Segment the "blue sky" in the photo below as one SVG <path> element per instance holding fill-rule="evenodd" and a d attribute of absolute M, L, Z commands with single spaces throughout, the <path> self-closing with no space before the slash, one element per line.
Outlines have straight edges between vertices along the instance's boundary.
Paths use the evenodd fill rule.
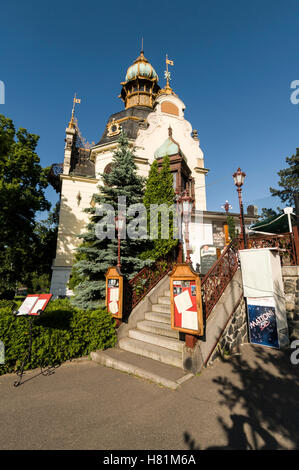
<path fill-rule="evenodd" d="M 123 103 L 118 97 L 127 69 L 139 54 L 143 36 L 145 55 L 155 68 L 160 78 L 160 85 L 164 85 L 165 54 L 176 63 L 172 69 L 172 87 L 186 105 L 185 117 L 199 133 L 200 143 L 205 155 L 205 166 L 210 169 L 207 179 L 207 210 L 219 210 L 227 198 L 232 205 L 234 211 L 238 211 L 237 193 L 233 184 L 232 173 L 240 166 L 247 176 L 243 190 L 244 206 L 252 203 L 260 207 L 275 207 L 281 202 L 270 197 L 269 186 L 277 187 L 277 171 L 286 166 L 285 158 L 292 155 L 299 146 L 299 106 L 292 105 L 290 83 L 299 79 L 298 39 L 299 2 L 295 0 L 233 0 L 161 1 L 157 4 L 143 0 L 126 2 L 116 0 L 112 2 L 65 0 L 46 2 L 28 0 L 25 2 L 11 0 L 1 4 L 0 53 L 0 78 L 5 84 L 6 97 L 5 104 L 0 106 L 0 112 L 13 119 L 16 127 L 24 127 L 40 136 L 38 151 L 42 166 L 63 161 L 65 129 L 70 117 L 74 92 L 82 100 L 76 109 L 82 135 L 90 142 L 100 140 L 109 115 L 123 109 Z M 52 204 L 58 199 L 54 190 L 50 189 L 46 193 Z"/>

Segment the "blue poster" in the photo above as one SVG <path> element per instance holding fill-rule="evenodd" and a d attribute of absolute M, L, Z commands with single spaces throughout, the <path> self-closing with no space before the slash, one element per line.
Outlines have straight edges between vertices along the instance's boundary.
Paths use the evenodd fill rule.
<path fill-rule="evenodd" d="M 247 303 L 249 326 L 249 337 L 251 343 L 275 348 L 279 348 L 279 344 L 275 308 L 275 302 L 273 297 L 257 298 L 251 298 L 247 298 Z"/>

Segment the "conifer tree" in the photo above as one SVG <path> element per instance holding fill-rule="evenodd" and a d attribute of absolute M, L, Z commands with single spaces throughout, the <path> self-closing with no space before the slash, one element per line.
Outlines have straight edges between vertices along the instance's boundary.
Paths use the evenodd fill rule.
<path fill-rule="evenodd" d="M 273 196 L 278 196 L 283 203 L 286 203 L 293 207 L 294 207 L 295 203 L 294 196 L 295 192 L 298 192 L 299 188 L 299 148 L 297 148 L 296 153 L 290 157 L 286 157 L 286 162 L 289 166 L 286 168 L 281 170 L 277 173 L 280 178 L 278 184 L 281 189 L 275 189 L 270 186 L 270 191 Z"/>
<path fill-rule="evenodd" d="M 144 199 L 144 204 L 147 210 L 148 230 L 148 234 L 151 234 L 154 239 L 150 240 L 147 245 L 147 248 L 142 255 L 143 258 L 150 258 L 155 260 L 166 256 L 178 243 L 178 239 L 174 237 L 176 234 L 174 220 L 174 215 L 170 210 L 169 215 L 169 223 L 167 218 L 163 218 L 161 213 L 158 217 L 158 223 L 153 226 L 153 216 L 151 219 L 151 214 L 154 215 L 153 205 L 164 205 L 169 208 L 173 206 L 175 199 L 175 194 L 173 186 L 173 177 L 170 168 L 170 160 L 168 156 L 164 156 L 162 164 L 162 168 L 159 172 L 157 159 L 152 163 L 147 181 Z M 163 231 L 165 228 L 169 228 L 169 236 L 167 239 L 163 239 Z M 164 226 L 168 223 L 168 227 Z"/>
<path fill-rule="evenodd" d="M 144 194 L 144 186 L 145 180 L 137 174 L 137 168 L 134 161 L 134 151 L 130 147 L 126 134 L 122 133 L 118 141 L 118 147 L 114 152 L 110 173 L 101 174 L 102 183 L 98 186 L 99 192 L 93 195 L 94 206 L 86 209 L 90 216 L 90 220 L 85 233 L 79 236 L 83 241 L 76 251 L 75 263 L 73 267 L 70 285 L 74 288 L 74 296 L 71 301 L 77 306 L 84 309 L 92 309 L 103 305 L 105 300 L 105 274 L 109 266 L 117 266 L 117 234 L 114 223 L 114 217 L 107 222 L 107 232 L 116 234 L 114 239 L 107 238 L 99 239 L 97 230 L 98 224 L 103 219 L 98 210 L 105 204 L 110 204 L 113 208 L 117 218 L 119 197 L 126 197 L 126 208 L 134 204 L 141 204 Z M 129 279 L 142 269 L 149 262 L 140 259 L 139 254 L 144 250 L 144 240 L 127 237 L 121 240 L 121 272 Z M 135 215 L 127 215 L 126 222 L 127 228 Z"/>

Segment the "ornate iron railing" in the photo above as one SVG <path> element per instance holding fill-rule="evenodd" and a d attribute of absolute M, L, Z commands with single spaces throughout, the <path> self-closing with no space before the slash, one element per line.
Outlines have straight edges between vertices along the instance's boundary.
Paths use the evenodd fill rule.
<path fill-rule="evenodd" d="M 167 258 L 160 259 L 155 262 L 151 265 L 145 267 L 130 280 L 128 284 L 127 295 L 127 301 L 130 312 L 147 294 L 167 273 L 171 271 L 173 267 L 176 262 L 176 254 L 170 253 Z"/>
<path fill-rule="evenodd" d="M 242 239 L 236 237 L 225 249 L 219 258 L 202 280 L 202 289 L 203 303 L 205 307 L 205 313 L 207 318 L 218 301 L 223 292 L 237 270 L 239 265 L 238 254 L 238 250 L 244 248 Z M 284 266 L 297 264 L 298 256 L 296 253 L 296 248 L 293 233 L 284 233 L 286 234 L 253 237 L 248 239 L 248 249 L 261 248 L 278 248 L 281 260 L 281 264 Z"/>
<path fill-rule="evenodd" d="M 275 235 L 259 236 L 253 237 L 248 239 L 248 248 L 277 248 L 281 251 L 279 251 L 282 266 L 297 265 L 296 249 L 294 241 L 294 237 L 292 233 L 285 233 L 283 234 Z"/>
<path fill-rule="evenodd" d="M 207 319 L 216 304 L 238 268 L 239 265 L 238 256 L 239 239 L 232 241 L 224 250 L 221 255 L 201 281 L 203 302 L 205 309 L 205 314 Z"/>

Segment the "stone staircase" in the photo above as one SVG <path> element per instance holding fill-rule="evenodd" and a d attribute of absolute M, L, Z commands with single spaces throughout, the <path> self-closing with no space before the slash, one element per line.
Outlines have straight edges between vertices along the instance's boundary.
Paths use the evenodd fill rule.
<path fill-rule="evenodd" d="M 179 340 L 179 332 L 171 329 L 170 304 L 170 291 L 164 291 L 165 295 L 158 298 L 158 303 L 152 305 L 152 310 L 145 313 L 145 320 L 138 322 L 136 328 L 129 330 L 129 337 L 119 340 L 119 347 L 124 350 L 176 367 L 183 368 L 183 361 L 182 357 L 184 342 Z"/>
<path fill-rule="evenodd" d="M 183 366 L 183 357 L 184 341 L 179 340 L 179 332 L 171 328 L 170 299 L 170 290 L 164 290 L 163 295 L 157 296 L 157 303 L 152 303 L 150 308 L 144 314 L 144 318 L 137 322 L 136 326 L 128 330 L 127 336 L 120 339 L 116 348 L 111 349 L 104 351 L 99 351 L 90 354 L 93 360 L 103 365 L 127 372 L 173 389 L 177 388 L 185 381 L 194 375 L 184 371 Z"/>

